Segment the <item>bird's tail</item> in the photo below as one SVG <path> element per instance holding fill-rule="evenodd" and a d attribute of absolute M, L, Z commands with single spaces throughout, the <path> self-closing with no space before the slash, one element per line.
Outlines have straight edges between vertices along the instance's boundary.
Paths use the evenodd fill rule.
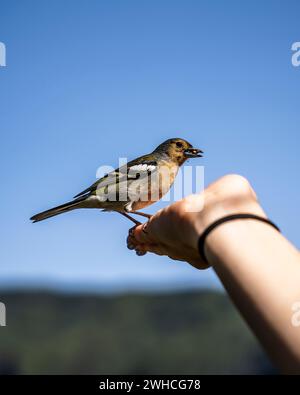
<path fill-rule="evenodd" d="M 53 208 L 37 214 L 30 218 L 33 222 L 33 223 L 38 222 L 57 215 L 70 211 L 74 209 L 82 207 L 81 204 L 86 199 L 82 197 L 73 201 L 68 202 L 59 206 Z"/>

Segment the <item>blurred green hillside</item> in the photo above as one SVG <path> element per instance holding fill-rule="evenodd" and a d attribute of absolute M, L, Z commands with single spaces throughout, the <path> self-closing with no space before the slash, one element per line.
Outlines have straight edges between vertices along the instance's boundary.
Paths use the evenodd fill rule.
<path fill-rule="evenodd" d="M 0 373 L 47 374 L 149 374 L 273 373 L 273 369 L 259 346 L 226 296 L 220 293 L 203 291 L 168 294 L 132 294 L 115 296 L 83 295 L 70 295 L 40 292 L 0 292 L 0 301 L 6 303 L 7 313 L 7 327 L 0 327 Z"/>

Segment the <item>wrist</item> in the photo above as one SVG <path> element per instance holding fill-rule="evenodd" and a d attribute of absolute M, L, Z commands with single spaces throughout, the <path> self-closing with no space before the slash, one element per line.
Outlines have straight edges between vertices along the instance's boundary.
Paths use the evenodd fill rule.
<path fill-rule="evenodd" d="M 193 248 L 198 250 L 198 241 L 199 237 L 205 230 L 210 225 L 221 218 L 234 214 L 239 214 L 244 213 L 251 214 L 266 218 L 266 215 L 258 202 L 254 192 L 247 180 L 240 176 L 232 175 L 228 176 L 225 176 L 216 183 L 206 189 L 202 194 L 198 196 L 202 203 L 200 212 L 193 213 L 193 218 L 191 219 L 192 231 L 192 238 Z M 198 202 L 198 207 L 200 206 Z"/>

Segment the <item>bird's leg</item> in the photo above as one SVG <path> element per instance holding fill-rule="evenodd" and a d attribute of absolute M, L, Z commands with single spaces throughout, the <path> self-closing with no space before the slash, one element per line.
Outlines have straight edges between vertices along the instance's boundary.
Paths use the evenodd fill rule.
<path fill-rule="evenodd" d="M 124 216 L 136 224 L 134 225 L 141 225 L 141 222 L 138 221 L 133 218 L 129 215 L 127 213 L 118 211 L 120 214 Z"/>
<path fill-rule="evenodd" d="M 140 215 L 149 219 L 153 216 L 152 215 L 145 213 L 137 211 L 132 211 L 133 214 Z"/>
<path fill-rule="evenodd" d="M 138 224 L 140 224 L 140 222 L 135 220 L 127 214 L 128 212 L 132 214 L 136 214 L 147 218 L 149 219 L 153 216 L 151 215 L 146 213 L 135 211 L 133 211 L 132 206 L 133 202 L 130 202 L 124 207 L 125 213 L 124 212 L 120 213 L 122 214 L 134 222 Z"/>

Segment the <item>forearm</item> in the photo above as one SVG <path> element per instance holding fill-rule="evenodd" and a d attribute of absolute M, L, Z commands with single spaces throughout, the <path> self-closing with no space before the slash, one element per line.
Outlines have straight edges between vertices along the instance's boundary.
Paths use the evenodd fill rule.
<path fill-rule="evenodd" d="M 209 260 L 217 274 L 243 316 L 273 359 L 283 372 L 295 373 L 300 371 L 300 327 L 293 326 L 291 320 L 293 312 L 291 307 L 295 302 L 300 301 L 300 256 L 298 251 L 278 232 L 268 225 L 254 220 L 236 220 L 222 225 L 215 229 L 208 237 L 206 241 L 206 253 Z"/>
<path fill-rule="evenodd" d="M 136 227 L 133 233 L 128 239 L 129 247 L 168 256 L 173 259 L 184 260 L 199 269 L 204 269 L 211 265 L 214 269 L 243 316 L 281 370 L 288 373 L 300 372 L 300 327 L 292 326 L 293 305 L 300 301 L 300 254 L 281 234 L 270 225 L 254 219 L 244 219 L 227 222 L 220 225 L 209 234 L 205 242 L 205 252 L 208 262 L 205 262 L 198 250 L 198 238 L 213 223 L 223 217 L 234 214 L 248 213 L 266 218 L 266 215 L 257 200 L 256 195 L 248 181 L 243 177 L 236 175 L 227 175 L 207 187 L 201 195 L 191 195 L 180 201 L 173 204 L 157 213 L 148 223 L 146 229 L 141 226 Z"/>

